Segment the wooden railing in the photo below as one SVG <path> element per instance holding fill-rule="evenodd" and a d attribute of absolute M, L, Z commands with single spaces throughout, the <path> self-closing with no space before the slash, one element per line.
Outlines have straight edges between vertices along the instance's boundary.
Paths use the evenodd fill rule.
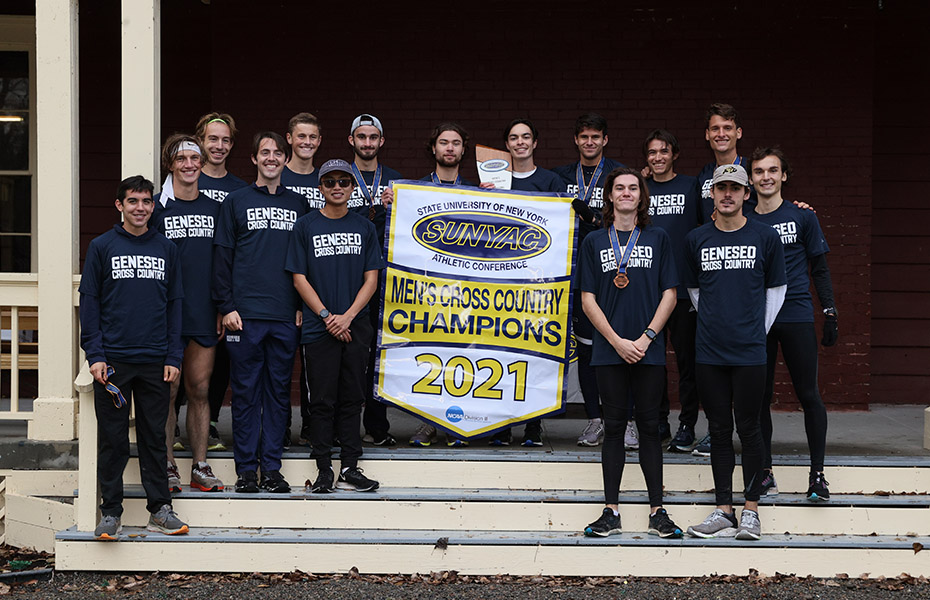
<path fill-rule="evenodd" d="M 0 410 L 0 420 L 30 420 L 33 413 L 20 407 L 20 376 L 22 371 L 32 370 L 37 372 L 39 359 L 38 334 L 38 286 L 36 274 L 5 274 L 0 277 L 0 331 L 4 332 L 0 344 L 0 371 L 9 371 L 9 410 Z M 29 332 L 25 340 L 21 340 L 21 332 Z"/>

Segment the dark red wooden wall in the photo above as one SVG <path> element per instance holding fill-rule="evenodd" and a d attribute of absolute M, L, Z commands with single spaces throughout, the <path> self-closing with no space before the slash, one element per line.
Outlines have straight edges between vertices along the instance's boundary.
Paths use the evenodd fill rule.
<path fill-rule="evenodd" d="M 640 145 L 649 128 L 671 129 L 683 143 L 678 171 L 694 174 L 712 157 L 703 138 L 703 111 L 713 101 L 731 102 L 741 111 L 744 131 L 742 153 L 749 154 L 755 145 L 780 144 L 794 164 L 795 174 L 786 195 L 815 205 L 828 239 L 841 325 L 840 345 L 821 351 L 821 384 L 826 402 L 833 407 L 865 408 L 870 400 L 872 364 L 872 242 L 883 235 L 886 217 L 878 210 L 873 220 L 873 170 L 885 160 L 872 143 L 883 140 L 875 107 L 895 103 L 914 82 L 880 74 L 877 67 L 893 60 L 927 72 L 919 52 L 899 56 L 895 24 L 914 19 L 895 2 L 862 1 L 766 4 L 738 1 L 722 6 L 678 0 L 661 3 L 515 1 L 431 6 L 413 11 L 395 3 L 356 3 L 351 6 L 296 2 L 162 0 L 162 122 L 164 134 L 190 130 L 199 114 L 215 109 L 232 112 L 243 130 L 231 161 L 232 170 L 247 180 L 253 173 L 247 150 L 251 135 L 262 129 L 284 130 L 289 117 L 299 111 L 312 111 L 322 120 L 324 138 L 318 159 L 352 156 L 346 141 L 350 121 L 359 112 L 373 112 L 385 123 L 383 162 L 416 179 L 432 168 L 422 149 L 432 126 L 444 118 L 458 120 L 468 128 L 474 142 L 499 146 L 503 126 L 517 116 L 529 116 L 541 130 L 536 161 L 543 166 L 563 165 L 577 157 L 571 140 L 574 117 L 591 109 L 610 119 L 609 155 L 631 165 L 641 165 Z M 81 247 L 113 222 L 112 198 L 119 167 L 119 1 L 103 0 L 81 4 Z M 795 406 L 784 371 L 777 387 L 779 405 Z M 871 402 L 925 402 L 923 396 L 882 394 Z M 473 156 L 469 156 L 466 176 L 475 177 Z M 875 283 L 899 277 L 885 270 Z M 885 145 L 889 163 L 898 149 Z M 917 280 L 918 270 L 901 275 Z M 917 196 L 906 206 L 918 208 Z"/>

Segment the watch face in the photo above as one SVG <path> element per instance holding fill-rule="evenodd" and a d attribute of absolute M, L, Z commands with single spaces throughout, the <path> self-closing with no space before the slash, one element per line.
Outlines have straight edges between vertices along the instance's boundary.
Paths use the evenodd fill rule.
<path fill-rule="evenodd" d="M 320 317 L 324 319 L 329 318 L 327 317 L 331 314 L 330 313 L 327 309 L 323 309 L 319 314 Z"/>

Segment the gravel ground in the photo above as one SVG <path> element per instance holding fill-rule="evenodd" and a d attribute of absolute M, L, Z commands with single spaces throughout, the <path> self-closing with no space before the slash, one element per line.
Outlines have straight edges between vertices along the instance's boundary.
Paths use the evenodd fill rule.
<path fill-rule="evenodd" d="M 876 600 L 930 598 L 930 583 L 909 578 L 874 580 L 844 579 L 803 579 L 787 576 L 772 578 L 735 577 L 715 577 L 684 579 L 586 578 L 466 577 L 448 573 L 409 577 L 395 576 L 318 576 L 296 573 L 285 575 L 191 575 L 169 574 L 121 575 L 102 573 L 55 573 L 50 580 L 13 583 L 8 589 L 0 586 L 0 594 L 25 599 L 82 599 L 129 597 L 137 599 L 234 600 L 266 599 L 291 600 L 295 598 L 319 600 L 330 599 L 440 599 L 509 600 L 518 596 L 523 600 L 560 599 L 693 599 L 710 600 L 725 599 L 744 600 L 762 598 L 779 600 L 860 599 Z"/>

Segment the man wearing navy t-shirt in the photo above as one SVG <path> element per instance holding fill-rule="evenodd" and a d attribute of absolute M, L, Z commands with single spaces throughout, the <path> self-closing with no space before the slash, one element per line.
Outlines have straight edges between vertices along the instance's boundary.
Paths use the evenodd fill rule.
<path fill-rule="evenodd" d="M 743 540 L 758 540 L 762 536 L 757 504 L 761 493 L 763 445 L 759 422 L 765 384 L 766 362 L 766 335 L 783 303 L 786 287 L 784 249 L 774 229 L 742 214 L 743 204 L 749 197 L 749 179 L 743 166 L 729 164 L 718 167 L 711 183 L 717 219 L 692 231 L 686 238 L 686 284 L 698 317 L 696 337 L 696 378 L 711 437 L 711 462 L 717 507 L 703 522 L 688 529 L 689 534 L 701 538 L 732 537 Z M 732 442 L 734 419 L 742 448 L 742 467 L 745 503 L 738 523 L 733 509 L 732 483 L 735 458 Z"/>
<path fill-rule="evenodd" d="M 154 209 L 153 184 L 141 176 L 133 176 L 119 183 L 115 205 L 125 221 L 90 242 L 80 286 L 81 345 L 85 352 L 94 381 L 95 409 L 98 429 L 97 476 L 101 492 L 101 518 L 94 534 L 96 539 L 114 541 L 120 538 L 123 492 L 122 475 L 129 458 L 129 402 L 135 402 L 135 421 L 141 477 L 150 516 L 147 529 L 168 534 L 187 534 L 188 528 L 172 510 L 166 475 L 165 425 L 168 412 L 170 384 L 177 380 L 183 353 L 181 341 L 181 306 L 183 291 L 177 247 L 148 225 Z"/>
<path fill-rule="evenodd" d="M 251 159 L 257 167 L 256 183 L 229 194 L 222 205 L 214 241 L 213 296 L 223 320 L 231 363 L 232 407 L 235 461 L 238 478 L 236 492 L 255 493 L 260 489 L 286 494 L 291 489 L 280 473 L 283 438 L 290 409 L 290 379 L 302 315 L 298 308 L 298 299 L 284 264 L 292 229 L 297 219 L 307 212 L 306 200 L 281 186 L 281 173 L 291 150 L 282 136 L 273 132 L 261 132 L 254 137 Z M 261 483 L 256 474 L 261 467 Z"/>
<path fill-rule="evenodd" d="M 374 223 L 378 237 L 379 248 L 383 248 L 385 235 L 386 211 L 381 202 L 382 194 L 394 180 L 402 179 L 401 173 L 380 163 L 378 156 L 385 140 L 381 121 L 372 114 L 360 114 L 351 123 L 348 141 L 356 156 L 350 166 L 357 184 L 349 200 L 349 209 Z M 374 375 L 377 352 L 377 335 L 373 335 L 369 351 L 369 360 L 366 374 L 365 401 L 363 424 L 366 433 L 362 441 L 379 446 L 393 446 L 397 442 L 389 432 L 390 424 L 387 417 L 387 406 L 374 399 Z M 377 331 L 380 314 L 380 295 L 376 291 L 369 302 L 369 317 L 374 331 Z"/>
<path fill-rule="evenodd" d="M 435 127 L 427 143 L 426 151 L 435 161 L 435 166 L 432 173 L 422 178 L 421 181 L 428 181 L 436 184 L 451 185 L 463 185 L 474 186 L 474 184 L 460 177 L 460 166 L 468 148 L 469 136 L 466 130 L 460 125 L 454 122 L 444 122 Z"/>
<path fill-rule="evenodd" d="M 234 146 L 237 130 L 233 117 L 227 113 L 212 112 L 204 115 L 198 120 L 195 130 L 195 136 L 200 142 L 206 153 L 198 183 L 199 191 L 220 204 L 229 193 L 248 184 L 228 171 L 226 165 L 230 152 Z M 222 337 L 216 347 L 215 358 L 209 386 L 210 423 L 208 437 L 208 450 L 226 450 L 226 446 L 221 439 L 217 428 L 220 412 L 229 383 L 229 357 Z M 180 394 L 184 394 L 183 385 L 180 389 Z"/>
<path fill-rule="evenodd" d="M 169 173 L 156 202 L 153 223 L 155 228 L 178 246 L 183 276 L 185 295 L 182 305 L 182 340 L 185 346 L 183 369 L 183 380 L 187 401 L 187 430 L 193 457 L 190 484 L 192 489 L 215 492 L 223 490 L 223 483 L 214 474 L 206 459 L 210 415 L 208 394 L 220 324 L 210 290 L 214 229 L 221 205 L 199 191 L 197 187 L 204 151 L 197 139 L 189 135 L 175 134 L 166 140 L 162 153 L 162 168 Z M 166 428 L 169 488 L 172 493 L 181 492 L 179 475 L 173 452 L 176 422 L 174 406 L 180 383 L 172 384 L 169 416 Z"/>
<path fill-rule="evenodd" d="M 772 424 L 770 406 L 773 393 L 775 369 L 779 344 L 798 399 L 803 409 L 810 454 L 810 466 L 808 498 L 813 501 L 829 500 L 828 483 L 823 474 L 827 424 L 827 412 L 818 389 L 818 353 L 813 314 L 813 304 L 809 289 L 812 279 L 825 316 L 822 343 L 825 347 L 835 345 L 837 338 L 837 317 L 831 280 L 826 258 L 829 249 L 815 213 L 783 201 L 782 190 L 790 175 L 790 167 L 782 150 L 775 148 L 756 148 L 752 156 L 752 180 L 760 200 L 750 217 L 773 227 L 778 234 L 784 247 L 788 284 L 786 299 L 768 334 L 766 387 L 761 416 L 761 426 L 765 451 L 763 466 L 766 471 L 762 484 L 762 495 L 778 494 L 773 472 L 771 452 Z"/>
<path fill-rule="evenodd" d="M 383 264 L 375 227 L 369 220 L 348 209 L 347 204 L 354 188 L 354 177 L 350 165 L 343 160 L 329 160 L 320 167 L 320 188 L 326 202 L 323 208 L 300 218 L 295 226 L 287 255 L 286 268 L 292 275 L 293 284 L 304 303 L 304 317 L 301 333 L 311 396 L 311 455 L 315 460 L 320 473 L 310 489 L 315 493 L 329 493 L 336 487 L 360 491 L 372 491 L 378 488 L 378 482 L 367 478 L 357 466 L 362 453 L 360 418 L 365 395 L 363 387 L 373 329 L 367 314 L 369 301 L 376 289 L 378 274 Z M 340 471 L 337 482 L 332 469 L 331 451 L 335 434 L 341 442 Z"/>
<path fill-rule="evenodd" d="M 574 141 L 579 153 L 579 160 L 552 170 L 563 179 L 566 193 L 576 196 L 572 204 L 580 220 L 578 247 L 582 247 L 583 241 L 588 234 L 600 228 L 600 216 L 603 209 L 603 183 L 606 175 L 623 164 L 604 156 L 604 150 L 609 141 L 607 119 L 596 113 L 586 113 L 577 117 L 574 128 Z M 581 307 L 581 290 L 576 287 L 574 291 L 572 332 L 577 342 L 578 362 L 578 378 L 584 401 L 588 422 L 577 443 L 584 446 L 597 446 L 603 437 L 603 426 L 595 371 L 591 366 L 591 348 L 594 329 Z"/>
<path fill-rule="evenodd" d="M 707 163 L 698 174 L 698 184 L 702 193 L 701 212 L 701 222 L 706 223 L 713 219 L 714 205 L 711 188 L 713 175 L 717 167 L 730 164 L 740 165 L 748 171 L 748 160 L 738 154 L 737 145 L 743 134 L 738 113 L 733 106 L 723 103 L 713 103 L 705 113 L 705 137 L 715 157 L 714 161 Z M 744 205 L 744 212 L 748 214 L 757 202 L 754 189 L 750 188 L 750 195 Z"/>
<path fill-rule="evenodd" d="M 671 132 L 657 128 L 648 134 L 643 145 L 643 153 L 651 176 L 646 180 L 651 198 L 649 213 L 653 223 L 666 231 L 669 235 L 676 264 L 680 272 L 685 268 L 684 252 L 686 235 L 698 226 L 700 205 L 700 196 L 695 177 L 676 173 L 674 165 L 680 154 L 680 147 L 677 139 Z M 679 284 L 677 294 L 678 302 L 668 321 L 665 332 L 674 347 L 678 371 L 679 399 L 681 406 L 678 430 L 668 447 L 669 451 L 690 452 L 695 441 L 695 429 L 699 408 L 695 379 L 694 349 L 696 325 L 696 314 L 688 298 L 687 289 Z M 667 385 L 663 395 L 660 424 L 668 425 L 669 404 Z"/>
<path fill-rule="evenodd" d="M 286 137 L 287 142 L 290 146 L 291 156 L 281 175 L 281 182 L 284 187 L 305 197 L 310 209 L 317 210 L 322 207 L 324 202 L 318 187 L 318 174 L 314 165 L 314 157 L 320 146 L 322 139 L 320 124 L 316 116 L 307 112 L 302 112 L 295 115 L 289 120 Z"/>

